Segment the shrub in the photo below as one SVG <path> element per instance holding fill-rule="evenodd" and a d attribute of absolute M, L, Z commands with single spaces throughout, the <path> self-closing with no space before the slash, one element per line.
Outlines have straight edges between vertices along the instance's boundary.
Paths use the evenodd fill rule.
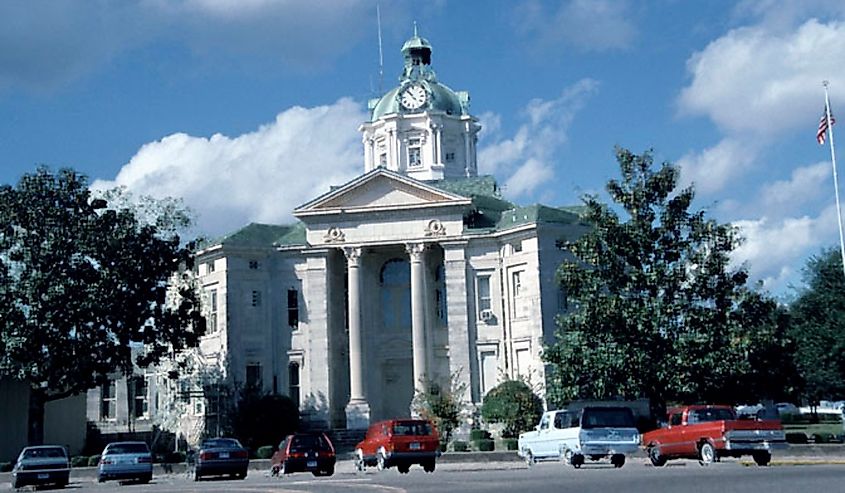
<path fill-rule="evenodd" d="M 491 439 L 479 439 L 474 441 L 474 446 L 480 451 L 493 451 L 495 447 L 495 442 Z"/>
<path fill-rule="evenodd" d="M 486 430 L 478 429 L 472 429 L 470 432 L 470 441 L 476 441 L 482 439 L 488 439 L 491 437 L 490 433 Z"/>
<path fill-rule="evenodd" d="M 99 463 L 100 459 L 100 455 L 93 455 L 88 457 L 88 461 L 87 465 L 90 467 L 96 467 Z"/>
<path fill-rule="evenodd" d="M 9 472 L 13 469 L 13 464 L 10 462 L 0 462 L 0 472 Z"/>
<path fill-rule="evenodd" d="M 518 440 L 514 438 L 508 438 L 502 440 L 503 445 L 505 449 L 509 451 L 518 450 Z"/>
<path fill-rule="evenodd" d="M 260 459 L 266 459 L 271 458 L 275 450 L 273 446 L 269 445 L 265 445 L 258 448 L 256 452 L 256 457 Z"/>
<path fill-rule="evenodd" d="M 494 388 L 485 396 L 481 411 L 482 418 L 489 422 L 504 424 L 502 432 L 502 438 L 516 438 L 521 431 L 533 429 L 543 411 L 542 401 L 523 380 L 507 380 Z"/>
<path fill-rule="evenodd" d="M 450 375 L 448 388 L 430 380 L 423 382 L 422 390 L 418 390 L 415 394 L 412 403 L 413 408 L 422 418 L 432 421 L 442 438 L 448 441 L 453 430 L 460 425 L 460 415 L 463 405 L 463 398 L 468 386 L 460 381 L 460 371 Z"/>
<path fill-rule="evenodd" d="M 73 456 L 70 461 L 71 467 L 86 467 L 88 464 L 88 457 L 86 456 Z"/>
<path fill-rule="evenodd" d="M 787 443 L 794 444 L 804 444 L 808 443 L 808 439 L 806 434 L 802 432 L 790 432 L 786 434 L 786 439 Z"/>
<path fill-rule="evenodd" d="M 453 443 L 453 450 L 456 452 L 465 452 L 469 450 L 468 444 L 466 442 L 462 441 L 456 441 L 454 442 Z"/>
<path fill-rule="evenodd" d="M 833 435 L 826 433 L 816 433 L 812 435 L 814 443 L 820 444 L 829 443 L 833 441 Z"/>
<path fill-rule="evenodd" d="M 260 446 L 269 442 L 278 444 L 284 437 L 296 431 L 299 423 L 299 412 L 297 404 L 286 395 L 260 395 L 253 391 L 246 391 L 240 401 L 233 422 L 234 434 L 247 449 L 255 450 Z"/>

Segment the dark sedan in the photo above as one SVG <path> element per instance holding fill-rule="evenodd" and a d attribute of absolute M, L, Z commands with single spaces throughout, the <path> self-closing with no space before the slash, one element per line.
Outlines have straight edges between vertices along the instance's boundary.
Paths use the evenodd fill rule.
<path fill-rule="evenodd" d="M 67 454 L 63 446 L 34 446 L 23 449 L 12 470 L 12 487 L 16 489 L 29 485 L 38 485 L 53 484 L 59 487 L 67 486 L 69 480 L 70 468 Z"/>
<path fill-rule="evenodd" d="M 315 476 L 330 476 L 334 474 L 336 459 L 335 451 L 330 439 L 323 433 L 318 432 L 314 433 L 298 433 L 288 436 L 280 445 L 271 460 L 271 475 L 282 477 L 285 475 L 296 472 L 311 472 Z"/>
<path fill-rule="evenodd" d="M 194 481 L 206 476 L 215 476 L 230 475 L 240 479 L 246 478 L 249 464 L 248 451 L 234 438 L 214 438 L 204 440 L 194 458 Z"/>

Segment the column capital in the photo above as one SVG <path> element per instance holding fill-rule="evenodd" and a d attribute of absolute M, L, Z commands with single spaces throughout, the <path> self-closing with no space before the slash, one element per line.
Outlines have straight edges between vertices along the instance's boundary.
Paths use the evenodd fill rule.
<path fill-rule="evenodd" d="M 343 247 L 342 250 L 345 256 L 350 267 L 358 267 L 360 259 L 363 253 L 363 248 L 359 247 Z"/>
<path fill-rule="evenodd" d="M 423 254 L 427 247 L 426 243 L 406 243 L 405 246 L 406 252 L 409 254 L 411 262 L 421 262 L 423 258 Z"/>

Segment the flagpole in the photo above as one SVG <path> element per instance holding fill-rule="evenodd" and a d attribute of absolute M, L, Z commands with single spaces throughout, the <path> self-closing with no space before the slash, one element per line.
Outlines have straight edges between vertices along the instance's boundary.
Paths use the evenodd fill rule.
<path fill-rule="evenodd" d="M 845 274 L 845 238 L 843 238 L 843 230 L 841 210 L 839 195 L 838 181 L 836 167 L 833 126 L 832 122 L 829 98 L 829 91 L 828 89 L 829 83 L 826 79 L 823 83 L 825 94 L 825 113 L 827 124 L 827 130 L 829 133 L 831 158 L 833 173 L 838 224 L 839 230 L 840 250 L 843 269 L 843 274 Z"/>

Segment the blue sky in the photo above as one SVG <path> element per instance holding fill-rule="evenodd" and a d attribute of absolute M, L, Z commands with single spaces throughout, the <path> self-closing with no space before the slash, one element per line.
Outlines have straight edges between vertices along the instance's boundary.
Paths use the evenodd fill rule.
<path fill-rule="evenodd" d="M 680 164 L 684 182 L 696 185 L 697 206 L 742 228 L 746 241 L 735 253 L 735 262 L 746 262 L 753 277 L 775 293 L 789 293 L 808 257 L 838 242 L 829 148 L 815 143 L 815 130 L 825 102 L 821 80 L 829 80 L 834 112 L 845 98 L 845 2 L 820 0 L 731 2 L 723 1 L 381 1 L 385 91 L 396 83 L 402 64 L 399 49 L 417 21 L 420 32 L 433 46 L 432 64 L 442 82 L 472 95 L 471 112 L 481 120 L 479 171 L 497 176 L 508 198 L 522 204 L 576 205 L 583 193 L 602 193 L 605 181 L 618 175 L 612 149 L 616 144 L 638 152 L 653 147 L 657 160 Z M 363 151 L 357 126 L 366 119 L 366 100 L 377 96 L 379 86 L 376 2 L 368 0 L 274 1 L 269 0 L 7 1 L 0 3 L 0 183 L 14 183 L 38 164 L 75 167 L 103 187 L 123 184 L 138 194 L 181 197 L 198 215 L 197 234 L 216 236 L 251 222 L 290 223 L 292 208 L 363 172 Z"/>

